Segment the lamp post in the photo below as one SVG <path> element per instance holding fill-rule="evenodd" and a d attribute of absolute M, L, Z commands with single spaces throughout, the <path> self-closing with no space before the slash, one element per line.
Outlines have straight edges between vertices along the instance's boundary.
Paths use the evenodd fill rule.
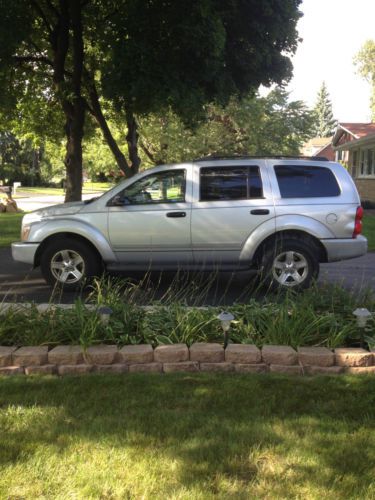
<path fill-rule="evenodd" d="M 364 345 L 364 334 L 368 320 L 372 317 L 372 313 L 366 308 L 357 308 L 353 313 L 353 314 L 356 318 L 357 327 L 359 328 L 360 334 L 360 345 L 363 349 Z"/>
<path fill-rule="evenodd" d="M 99 315 L 102 325 L 108 325 L 110 317 L 113 312 L 112 309 L 107 306 L 100 306 L 97 311 Z"/>
<path fill-rule="evenodd" d="M 228 333 L 230 329 L 231 321 L 235 320 L 234 319 L 234 316 L 230 313 L 223 311 L 217 317 L 217 319 L 221 322 L 221 326 L 223 331 L 224 337 L 224 348 L 226 348 L 229 340 Z"/>

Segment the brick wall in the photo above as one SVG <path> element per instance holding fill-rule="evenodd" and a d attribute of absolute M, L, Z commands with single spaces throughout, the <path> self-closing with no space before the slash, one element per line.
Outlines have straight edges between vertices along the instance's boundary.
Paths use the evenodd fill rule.
<path fill-rule="evenodd" d="M 366 200 L 370 201 L 375 202 L 375 179 L 371 179 L 368 178 L 364 179 L 355 179 L 355 183 L 359 192 L 361 200 Z"/>

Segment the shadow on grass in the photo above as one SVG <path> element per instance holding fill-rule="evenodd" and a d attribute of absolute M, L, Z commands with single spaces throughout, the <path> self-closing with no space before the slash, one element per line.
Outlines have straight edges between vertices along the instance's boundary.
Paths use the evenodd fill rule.
<path fill-rule="evenodd" d="M 160 460 L 160 467 L 174 463 L 172 474 L 180 487 L 208 492 L 212 495 L 234 493 L 246 496 L 250 491 L 260 496 L 272 490 L 272 497 L 301 495 L 306 488 L 312 496 L 321 494 L 343 498 L 367 496 L 374 484 L 375 444 L 375 379 L 367 377 L 352 378 L 344 377 L 333 378 L 293 379 L 274 376 L 213 376 L 202 374 L 194 376 L 181 375 L 171 376 L 130 375 L 114 377 L 108 376 L 56 379 L 20 378 L 0 381 L 1 430 L 2 436 L 0 463 L 2 468 L 28 462 L 33 455 L 46 448 L 55 455 L 62 455 L 80 443 L 89 443 L 94 455 L 98 447 L 108 447 L 108 454 L 127 452 L 127 457 L 140 462 Z M 126 462 L 130 472 L 134 463 Z"/>

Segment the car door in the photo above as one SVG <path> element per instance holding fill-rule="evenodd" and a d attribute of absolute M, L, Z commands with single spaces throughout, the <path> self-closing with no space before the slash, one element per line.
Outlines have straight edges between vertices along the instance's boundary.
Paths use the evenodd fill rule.
<path fill-rule="evenodd" d="M 144 268 L 148 267 L 167 268 L 172 268 L 192 262 L 191 235 L 190 227 L 191 219 L 191 185 L 192 165 L 182 165 L 177 168 L 161 169 L 144 176 L 128 186 L 114 197 L 109 203 L 108 230 L 110 241 L 117 258 L 124 266 Z"/>
<path fill-rule="evenodd" d="M 196 166 L 192 210 L 192 245 L 195 263 L 211 265 L 215 264 L 232 266 L 239 263 L 240 255 L 246 241 L 259 225 L 274 218 L 274 207 L 268 175 L 260 159 L 256 162 L 248 161 L 231 165 L 222 161 L 209 165 L 200 165 Z"/>

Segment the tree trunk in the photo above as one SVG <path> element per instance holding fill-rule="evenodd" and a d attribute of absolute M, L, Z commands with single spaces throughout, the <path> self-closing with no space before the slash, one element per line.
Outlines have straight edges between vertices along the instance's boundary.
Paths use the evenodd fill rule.
<path fill-rule="evenodd" d="M 102 111 L 97 92 L 94 82 L 91 82 L 89 90 L 89 96 L 90 104 L 89 108 L 91 113 L 94 117 L 98 124 L 103 134 L 103 136 L 109 147 L 114 157 L 119 168 L 124 174 L 126 178 L 131 177 L 134 173 L 133 169 L 129 165 L 124 155 L 121 151 L 116 141 L 113 136 L 106 120 Z"/>
<path fill-rule="evenodd" d="M 66 153 L 64 162 L 66 167 L 66 185 L 65 202 L 76 201 L 80 201 L 82 196 L 82 143 L 85 111 L 85 107 L 83 99 L 78 99 L 73 107 L 73 113 L 66 113 L 66 120 L 65 129 L 67 141 L 66 146 Z"/>
<path fill-rule="evenodd" d="M 139 135 L 137 130 L 138 128 L 134 115 L 131 110 L 126 110 L 126 117 L 128 132 L 126 138 L 128 146 L 129 160 L 130 158 L 133 175 L 138 173 L 141 160 L 138 154 L 138 141 Z"/>
<path fill-rule="evenodd" d="M 65 129 L 67 140 L 65 161 L 67 177 L 66 187 L 65 202 L 72 201 L 80 201 L 82 197 L 82 144 L 85 114 L 85 102 L 81 94 L 84 53 L 83 43 L 81 2 L 74 0 L 69 0 L 69 7 L 73 37 L 73 64 L 72 83 L 73 95 L 72 102 L 65 103 L 64 108 L 66 120 Z"/>

